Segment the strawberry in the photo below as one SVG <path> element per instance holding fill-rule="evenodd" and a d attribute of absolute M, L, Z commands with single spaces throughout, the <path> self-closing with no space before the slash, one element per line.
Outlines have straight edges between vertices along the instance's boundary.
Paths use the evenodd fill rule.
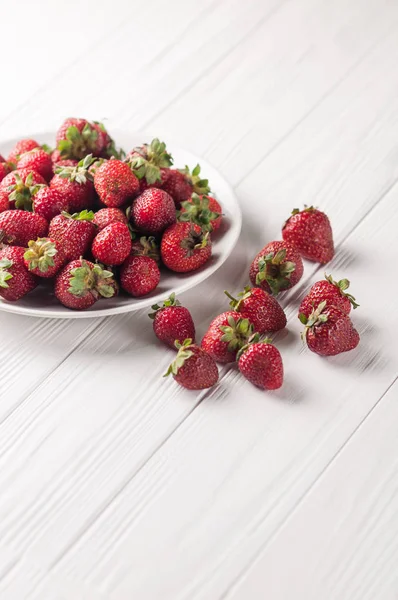
<path fill-rule="evenodd" d="M 52 151 L 51 156 L 52 163 L 53 167 L 53 173 L 55 173 L 56 167 L 67 166 L 76 167 L 79 161 L 75 159 L 63 159 L 59 150 L 56 149 Z"/>
<path fill-rule="evenodd" d="M 23 139 L 18 141 L 14 147 L 9 154 L 7 160 L 15 165 L 17 164 L 19 159 L 21 155 L 25 153 L 40 147 L 40 146 L 35 140 L 29 139 Z"/>
<path fill-rule="evenodd" d="M 101 156 L 108 151 L 108 148 L 112 142 L 103 125 L 98 123 L 92 123 L 84 119 L 68 118 L 62 124 L 56 135 L 57 148 L 62 158 L 82 160 L 86 155 L 91 154 L 94 156 Z"/>
<path fill-rule="evenodd" d="M 148 234 L 157 234 L 161 233 L 170 225 L 176 222 L 176 212 L 173 200 L 167 193 L 162 190 L 155 188 L 150 188 L 138 196 L 134 201 L 132 205 L 130 218 L 132 219 L 135 228 Z"/>
<path fill-rule="evenodd" d="M 280 353 L 276 347 L 270 343 L 269 339 L 248 344 L 241 349 L 238 355 L 238 367 L 243 376 L 255 385 L 263 389 L 270 390 L 275 390 L 281 387 L 283 383 L 283 365 Z"/>
<path fill-rule="evenodd" d="M 158 244 L 153 236 L 145 237 L 147 236 L 141 236 L 140 238 L 133 241 L 132 245 L 131 254 L 141 256 L 148 256 L 154 259 L 158 264 L 160 261 L 160 256 Z M 186 337 L 191 337 L 190 335 Z"/>
<path fill-rule="evenodd" d="M 97 225 L 99 231 L 100 231 L 109 225 L 113 223 L 121 223 L 128 224 L 128 220 L 124 212 L 118 208 L 103 208 L 96 212 L 94 218 L 93 222 Z"/>
<path fill-rule="evenodd" d="M 33 197 L 33 209 L 35 213 L 42 216 L 49 222 L 57 215 L 63 212 L 69 212 L 69 206 L 65 197 L 57 190 L 49 187 L 44 187 L 37 191 Z"/>
<path fill-rule="evenodd" d="M 247 318 L 253 325 L 255 331 L 261 334 L 268 332 L 273 332 L 281 330 L 285 327 L 287 322 L 285 313 L 276 299 L 265 291 L 259 288 L 251 288 L 247 285 L 242 292 L 238 294 L 239 299 L 236 299 L 226 291 L 225 293 L 231 300 L 230 305 L 233 310 L 240 313 L 242 318 Z"/>
<path fill-rule="evenodd" d="M 114 159 L 105 162 L 95 171 L 94 178 L 94 185 L 97 193 L 100 199 L 106 206 L 113 207 L 119 207 L 131 200 L 139 193 L 139 182 L 127 163 Z"/>
<path fill-rule="evenodd" d="M 176 341 L 176 347 L 178 350 L 178 354 L 166 373 L 165 376 L 172 374 L 176 382 L 187 389 L 194 390 L 199 390 L 209 388 L 213 386 L 217 383 L 219 375 L 217 366 L 213 358 L 201 348 L 192 342 L 192 339 L 187 339 L 181 344 Z"/>
<path fill-rule="evenodd" d="M 320 355 L 327 356 L 331 356 L 354 349 L 358 345 L 360 338 L 349 317 L 344 311 L 334 305 L 329 305 L 324 301 L 314 308 L 308 319 L 304 314 L 300 314 L 300 321 L 305 325 L 305 329 L 303 333 L 303 338 L 307 343 L 308 348 L 312 351 Z"/>
<path fill-rule="evenodd" d="M 90 247 L 93 240 L 97 232 L 97 228 L 93 222 L 94 216 L 94 212 L 85 210 L 72 215 L 67 213 L 62 213 L 53 218 L 49 225 L 48 237 L 58 242 L 62 247 L 65 254 L 66 260 L 72 261 L 77 259 L 84 255 Z"/>
<path fill-rule="evenodd" d="M 41 175 L 30 169 L 23 169 L 13 171 L 6 176 L 0 183 L 0 197 L 4 199 L 3 202 L 5 202 L 5 196 L 7 196 L 9 204 L 13 207 L 24 210 L 32 210 L 32 198 L 36 192 L 46 185 L 46 182 Z"/>
<path fill-rule="evenodd" d="M 211 239 L 208 233 L 204 234 L 199 226 L 189 223 L 178 222 L 172 225 L 164 232 L 161 243 L 161 257 L 164 264 L 170 269 L 177 272 L 188 272 L 198 269 L 210 259 L 212 251 L 212 246 Z"/>
<path fill-rule="evenodd" d="M 164 169 L 162 172 L 162 182 L 161 187 L 172 196 L 177 208 L 182 202 L 189 199 L 193 193 L 201 195 L 210 193 L 210 188 L 208 184 L 208 179 L 200 179 L 200 165 L 198 164 L 191 172 L 188 166 L 183 169 L 178 170 L 174 169 Z"/>
<path fill-rule="evenodd" d="M 50 187 L 60 192 L 65 198 L 71 212 L 77 212 L 93 207 L 95 194 L 94 187 L 89 175 L 88 170 L 93 159 L 91 155 L 87 155 L 84 159 L 80 161 L 76 167 L 56 167 L 56 173 L 50 183 Z"/>
<path fill-rule="evenodd" d="M 53 175 L 53 167 L 50 155 L 41 148 L 37 148 L 21 155 L 18 161 L 17 165 L 17 169 L 29 169 L 34 171 L 39 174 L 44 178 L 46 182 L 50 181 Z"/>
<path fill-rule="evenodd" d="M 226 363 L 235 361 L 237 353 L 248 341 L 253 333 L 253 327 L 248 319 L 243 319 L 240 313 L 233 311 L 227 311 L 217 316 L 211 323 L 201 343 L 201 347 L 205 350 L 218 362 Z"/>
<path fill-rule="evenodd" d="M 286 290 L 296 285 L 301 278 L 303 273 L 303 265 L 301 257 L 299 253 L 294 246 L 286 242 L 279 241 L 275 241 L 266 245 L 257 255 L 253 261 L 250 268 L 250 279 L 253 285 L 257 285 L 266 291 L 276 295 L 281 291 Z"/>
<path fill-rule="evenodd" d="M 157 338 L 169 346 L 175 349 L 175 340 L 182 344 L 185 339 L 189 338 L 194 341 L 195 339 L 195 326 L 191 315 L 188 309 L 182 306 L 176 298 L 173 292 L 168 299 L 164 301 L 162 305 L 156 304 L 152 306 L 153 313 L 148 315 L 153 321 L 153 326 L 154 332 Z"/>
<path fill-rule="evenodd" d="M 91 250 L 93 255 L 96 260 L 107 265 L 115 266 L 123 263 L 129 255 L 132 247 L 130 231 L 127 225 L 123 223 L 112 223 L 99 232 L 94 239 Z"/>
<path fill-rule="evenodd" d="M 8 163 L 4 161 L 0 161 L 0 182 L 8 175 L 11 169 Z"/>
<path fill-rule="evenodd" d="M 156 288 L 160 280 L 160 273 L 159 268 L 155 260 L 147 256 L 131 256 L 127 257 L 120 270 L 120 282 L 123 289 L 134 297 L 139 297 L 150 293 Z"/>
<path fill-rule="evenodd" d="M 82 259 L 70 261 L 56 276 L 55 287 L 55 295 L 62 304 L 69 308 L 80 310 L 86 309 L 90 307 L 101 297 L 106 298 L 110 298 L 115 295 L 115 291 L 113 275 L 111 271 L 104 270 L 100 265 L 94 265 L 92 262 Z"/>
<path fill-rule="evenodd" d="M 24 249 L 17 246 L 4 246 L 0 251 L 0 296 L 6 300 L 11 301 L 16 301 L 23 297 L 37 286 L 38 281 L 36 277 L 26 269 L 24 262 Z"/>
<path fill-rule="evenodd" d="M 349 288 L 350 283 L 346 278 L 336 282 L 332 277 L 325 274 L 325 279 L 317 282 L 312 286 L 309 292 L 302 301 L 299 308 L 299 319 L 301 314 L 308 318 L 312 312 L 315 306 L 317 306 L 323 301 L 327 301 L 327 305 L 333 305 L 339 308 L 348 315 L 351 310 L 351 306 L 355 309 L 359 306 L 356 302 L 354 297 L 345 291 Z"/>
<path fill-rule="evenodd" d="M 127 156 L 127 160 L 133 172 L 139 180 L 144 180 L 149 185 L 162 182 L 161 168 L 166 168 L 171 166 L 173 162 L 172 156 L 167 152 L 166 145 L 155 137 L 150 144 L 144 144 L 133 149 Z"/>
<path fill-rule="evenodd" d="M 51 278 L 59 271 L 64 264 L 66 259 L 61 245 L 56 241 L 49 238 L 37 238 L 39 239 L 29 241 L 28 248 L 25 252 L 24 256 L 24 260 L 26 268 L 35 275 L 45 278 Z"/>
<path fill-rule="evenodd" d="M 29 212 L 17 209 L 15 210 L 10 210 L 0 213 L 0 232 L 3 242 L 10 245 L 21 246 L 26 248 L 29 241 L 46 236 L 48 229 L 48 222 L 42 216 Z"/>
<path fill-rule="evenodd" d="M 282 236 L 285 241 L 294 245 L 303 257 L 309 260 L 324 264 L 330 261 L 334 255 L 334 251 L 333 236 L 330 222 L 326 214 L 318 210 L 312 207 L 305 207 L 304 210 L 294 209 L 291 216 L 284 225 L 282 231 Z"/>
<path fill-rule="evenodd" d="M 215 198 L 208 196 L 200 196 L 196 194 L 192 194 L 192 197 L 188 200 L 181 203 L 182 208 L 178 214 L 178 220 L 184 222 L 190 221 L 200 226 L 203 231 L 215 231 L 220 227 L 222 216 L 222 210 L 220 205 Z"/>

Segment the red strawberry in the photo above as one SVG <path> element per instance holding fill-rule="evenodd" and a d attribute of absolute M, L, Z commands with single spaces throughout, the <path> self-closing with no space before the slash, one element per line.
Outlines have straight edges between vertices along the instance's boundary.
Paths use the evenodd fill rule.
<path fill-rule="evenodd" d="M 237 353 L 248 341 L 253 333 L 253 327 L 249 320 L 241 317 L 240 313 L 233 311 L 228 311 L 217 316 L 211 323 L 208 330 L 202 340 L 201 347 L 205 350 L 218 362 L 226 363 L 235 361 Z"/>
<path fill-rule="evenodd" d="M 309 292 L 302 301 L 299 308 L 299 317 L 302 313 L 308 318 L 314 309 L 323 301 L 327 301 L 327 305 L 333 305 L 339 308 L 348 315 L 351 310 L 351 306 L 355 309 L 359 306 L 355 301 L 353 296 L 345 291 L 349 288 L 350 283 L 346 278 L 336 282 L 332 277 L 325 274 L 325 279 L 317 282 L 312 286 Z"/>
<path fill-rule="evenodd" d="M 53 174 L 53 167 L 50 155 L 41 148 L 37 148 L 23 154 L 22 154 L 17 164 L 17 169 L 30 169 L 38 173 L 48 182 L 52 178 Z"/>
<path fill-rule="evenodd" d="M 282 231 L 282 236 L 284 240 L 294 245 L 303 257 L 310 260 L 324 264 L 330 261 L 334 255 L 334 251 L 333 236 L 330 222 L 326 214 L 310 206 L 301 211 L 294 209 L 291 216 L 284 225 Z"/>
<path fill-rule="evenodd" d="M 96 212 L 94 218 L 93 222 L 97 225 L 99 231 L 111 224 L 119 222 L 120 223 L 128 224 L 128 220 L 124 212 L 118 208 L 103 208 Z"/>
<path fill-rule="evenodd" d="M 67 261 L 76 260 L 85 254 L 90 247 L 93 240 L 97 232 L 97 229 L 93 222 L 94 216 L 94 212 L 86 210 L 72 215 L 67 213 L 63 213 L 53 218 L 49 225 L 48 237 L 58 242 L 62 247 Z"/>
<path fill-rule="evenodd" d="M 57 215 L 63 212 L 69 212 L 69 206 L 65 197 L 57 190 L 49 187 L 44 187 L 35 193 L 33 200 L 33 209 L 35 213 L 42 216 L 49 222 Z"/>
<path fill-rule="evenodd" d="M 6 194 L 12 207 L 24 210 L 32 210 L 32 197 L 44 186 L 46 186 L 46 182 L 41 175 L 30 169 L 21 169 L 10 172 L 1 182 L 0 185 L 0 195 L 3 200 L 4 203 Z"/>
<path fill-rule="evenodd" d="M 181 344 L 177 342 L 178 353 L 175 360 L 170 366 L 165 376 L 172 374 L 176 382 L 187 389 L 194 390 L 199 390 L 209 388 L 213 386 L 217 383 L 219 375 L 217 366 L 213 358 L 200 347 L 192 343 L 192 339 L 187 339 Z"/>
<path fill-rule="evenodd" d="M 148 316 L 153 320 L 153 326 L 154 332 L 157 338 L 169 346 L 175 349 L 175 340 L 182 344 L 185 339 L 189 338 L 194 341 L 195 339 L 195 326 L 191 315 L 188 309 L 180 305 L 180 303 L 176 298 L 173 292 L 168 299 L 164 301 L 162 305 L 155 304 L 151 307 L 155 311 Z"/>
<path fill-rule="evenodd" d="M 89 209 L 93 207 L 95 195 L 94 187 L 89 175 L 88 170 L 92 161 L 92 155 L 87 155 L 84 160 L 80 161 L 76 167 L 56 167 L 56 173 L 50 183 L 50 187 L 60 192 L 65 198 L 71 212 L 79 212 L 85 209 Z"/>
<path fill-rule="evenodd" d="M 104 264 L 114 266 L 122 264 L 130 254 L 132 245 L 130 232 L 128 226 L 123 223 L 112 223 L 99 232 L 94 239 L 91 250 L 95 259 Z"/>
<path fill-rule="evenodd" d="M 24 260 L 26 268 L 35 275 L 45 278 L 52 278 L 61 268 L 65 262 L 65 256 L 61 245 L 56 241 L 49 238 L 37 238 L 39 239 L 29 241 L 28 248 L 25 252 L 24 256 Z"/>
<path fill-rule="evenodd" d="M 150 144 L 144 144 L 133 149 L 127 156 L 127 160 L 132 170 L 139 180 L 145 180 L 147 184 L 154 184 L 157 182 L 162 183 L 162 178 L 161 169 L 166 168 L 171 166 L 173 162 L 172 156 L 167 152 L 166 145 L 155 137 Z"/>
<path fill-rule="evenodd" d="M 61 158 L 82 160 L 87 155 L 100 156 L 106 150 L 107 138 L 98 126 L 84 119 L 74 118 L 68 118 L 62 124 L 56 135 L 57 148 L 60 152 Z"/>
<path fill-rule="evenodd" d="M 212 251 L 212 246 L 211 239 L 208 233 L 204 234 L 199 226 L 189 223 L 178 222 L 171 226 L 164 232 L 161 243 L 161 255 L 163 263 L 170 269 L 177 272 L 188 272 L 198 269 L 210 259 Z"/>
<path fill-rule="evenodd" d="M 119 207 L 131 200 L 139 193 L 139 181 L 127 164 L 118 160 L 112 159 L 103 163 L 95 172 L 94 179 L 94 185 L 101 202 L 110 207 Z"/>
<path fill-rule="evenodd" d="M 140 238 L 133 241 L 132 245 L 131 254 L 141 256 L 148 256 L 154 259 L 158 264 L 160 261 L 160 254 L 158 244 L 153 236 L 145 237 L 147 236 L 141 236 Z"/>
<path fill-rule="evenodd" d="M 106 298 L 110 298 L 115 295 L 115 291 L 113 273 L 103 269 L 100 265 L 96 265 L 86 260 L 80 259 L 69 262 L 58 274 L 55 283 L 55 294 L 59 301 L 67 307 L 78 310 L 86 309 L 90 307 L 101 297 Z"/>
<path fill-rule="evenodd" d="M 263 389 L 270 390 L 275 390 L 281 387 L 283 383 L 283 365 L 281 355 L 277 348 L 270 343 L 270 339 L 249 344 L 241 349 L 238 358 L 238 367 L 243 376 L 255 385 Z"/>
<path fill-rule="evenodd" d="M 308 318 L 303 314 L 300 315 L 300 321 L 306 326 L 303 335 L 309 349 L 317 354 L 325 356 L 331 356 L 354 349 L 358 345 L 360 338 L 348 315 L 338 307 L 331 305 L 327 305 L 327 301 L 323 301 L 315 308 Z"/>
<path fill-rule="evenodd" d="M 120 270 L 120 282 L 123 289 L 134 297 L 139 297 L 150 293 L 156 288 L 160 280 L 160 273 L 159 268 L 155 260 L 147 256 L 131 256 L 127 257 Z"/>
<path fill-rule="evenodd" d="M 0 251 L 0 296 L 6 300 L 11 301 L 15 301 L 20 299 L 36 287 L 38 282 L 37 278 L 26 269 L 24 262 L 24 248 L 13 246 L 4 246 Z"/>
<path fill-rule="evenodd" d="M 10 171 L 10 167 L 8 163 L 3 161 L 0 161 L 0 182 L 8 175 Z"/>
<path fill-rule="evenodd" d="M 172 196 L 177 208 L 182 202 L 189 199 L 194 192 L 199 195 L 208 194 L 210 190 L 207 179 L 201 179 L 200 174 L 200 166 L 198 163 L 191 173 L 191 172 L 188 166 L 183 169 L 162 169 L 161 178 L 162 179 L 161 186 L 164 190 Z"/>
<path fill-rule="evenodd" d="M 79 161 L 75 159 L 63 159 L 59 150 L 55 149 L 51 154 L 51 158 L 53 167 L 53 173 L 55 173 L 56 167 L 70 166 L 73 167 L 77 166 L 77 165 Z"/>
<path fill-rule="evenodd" d="M 227 292 L 224 293 L 231 299 L 230 305 L 233 310 L 239 312 L 243 318 L 247 318 L 253 324 L 255 331 L 261 334 L 268 332 L 273 332 L 281 330 L 285 327 L 287 322 L 285 313 L 275 298 L 262 289 L 256 288 L 251 288 L 247 285 L 242 292 L 238 294 L 239 299 L 236 299 Z"/>
<path fill-rule="evenodd" d="M 289 289 L 298 283 L 302 276 L 303 272 L 303 264 L 300 255 L 294 246 L 286 242 L 276 241 L 268 244 L 259 252 L 253 261 L 250 268 L 250 279 L 253 285 L 257 285 L 266 291 L 276 295 L 281 291 Z"/>
<path fill-rule="evenodd" d="M 18 246 L 27 247 L 29 241 L 46 236 L 48 229 L 48 222 L 41 216 L 33 213 L 21 210 L 8 210 L 0 213 L 0 232 L 3 236 L 2 241 L 7 244 Z"/>
<path fill-rule="evenodd" d="M 185 222 L 190 221 L 200 226 L 205 231 L 215 231 L 220 227 L 222 216 L 222 210 L 220 205 L 215 198 L 207 196 L 199 196 L 193 193 L 191 198 L 181 204 L 182 208 L 178 215 L 178 220 Z"/>
<path fill-rule="evenodd" d="M 16 165 L 21 155 L 41 146 L 34 140 L 30 139 L 24 139 L 19 141 L 18 141 L 14 147 L 9 154 L 7 160 L 15 165 Z"/>
<path fill-rule="evenodd" d="M 170 225 L 176 222 L 176 212 L 173 200 L 167 193 L 162 190 L 155 188 L 150 188 L 141 194 L 134 200 L 131 210 L 131 218 L 135 228 L 148 234 L 156 234 L 161 233 Z"/>

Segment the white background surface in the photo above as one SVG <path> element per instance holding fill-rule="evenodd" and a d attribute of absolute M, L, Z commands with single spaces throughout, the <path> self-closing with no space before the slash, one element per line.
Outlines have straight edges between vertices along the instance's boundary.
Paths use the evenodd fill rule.
<path fill-rule="evenodd" d="M 247 282 L 247 267 L 254 253 L 268 241 L 279 238 L 281 225 L 293 207 L 314 203 L 330 215 L 338 253 L 327 269 L 337 278 L 348 277 L 361 307 L 352 315 L 362 339 L 357 351 L 323 360 L 302 347 L 296 313 L 299 300 L 311 284 L 322 277 L 323 269 L 307 262 L 302 282 L 282 299 L 289 318 L 288 329 L 274 339 L 283 356 L 287 379 L 281 391 L 265 394 L 246 383 L 232 366 L 222 367 L 219 387 L 201 394 L 187 392 L 161 377 L 173 354 L 155 341 L 146 311 L 102 320 L 49 321 L 0 314 L 0 600 L 391 600 L 398 599 L 398 420 L 396 275 L 398 215 L 398 5 L 396 0 L 171 0 L 131 1 L 1 2 L 1 53 L 0 138 L 56 128 L 66 115 L 108 120 L 109 126 L 143 129 L 206 157 L 236 188 L 244 216 L 244 231 L 235 253 L 215 276 L 180 299 L 193 311 L 200 337 L 212 317 L 226 307 L 222 289 L 236 291 Z"/>

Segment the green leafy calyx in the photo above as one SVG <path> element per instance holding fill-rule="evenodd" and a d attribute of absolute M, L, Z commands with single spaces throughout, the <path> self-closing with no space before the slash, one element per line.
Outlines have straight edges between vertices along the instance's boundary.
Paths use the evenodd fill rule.
<path fill-rule="evenodd" d="M 0 260 L 0 287 L 4 288 L 8 288 L 9 286 L 7 282 L 7 281 L 11 280 L 13 276 L 9 271 L 9 270 L 13 265 L 13 261 L 12 261 L 8 259 L 4 258 Z"/>
<path fill-rule="evenodd" d="M 183 210 L 179 211 L 177 215 L 179 221 L 184 222 L 192 222 L 198 225 L 205 231 L 211 232 L 213 229 L 212 221 L 218 218 L 222 214 L 210 210 L 209 205 L 209 196 L 204 196 L 200 197 L 197 193 L 193 193 L 191 199 L 187 201 L 183 201 L 181 204 Z"/>
<path fill-rule="evenodd" d="M 161 305 L 157 304 L 151 306 L 151 307 L 154 312 L 147 315 L 152 319 L 156 318 L 155 317 L 157 312 L 162 309 L 168 307 L 172 307 L 179 306 L 181 305 L 179 301 L 176 297 L 174 291 Z"/>
<path fill-rule="evenodd" d="M 81 259 L 81 266 L 75 268 L 71 270 L 71 276 L 69 282 L 69 287 L 68 291 L 73 295 L 79 297 L 83 296 L 89 291 L 97 297 L 100 296 L 107 298 L 114 296 L 116 292 L 114 285 L 113 273 L 102 268 L 102 265 L 96 264 L 93 268 L 85 260 Z"/>
<path fill-rule="evenodd" d="M 209 184 L 208 179 L 204 179 L 200 177 L 201 168 L 198 163 L 191 172 L 188 166 L 183 169 L 179 169 L 179 172 L 182 173 L 192 186 L 192 191 L 197 194 L 204 195 L 210 193 L 210 188 Z"/>
<path fill-rule="evenodd" d="M 260 286 L 265 280 L 270 288 L 273 295 L 277 295 L 281 291 L 289 287 L 291 274 L 295 271 L 296 266 L 294 262 L 286 261 L 286 249 L 283 248 L 275 253 L 272 252 L 260 258 L 258 262 L 258 268 L 259 270 L 256 276 L 256 284 Z"/>
<path fill-rule="evenodd" d="M 221 338 L 220 338 L 222 342 L 228 342 L 228 351 L 236 351 L 246 344 L 253 334 L 253 326 L 248 319 L 240 318 L 236 320 L 230 315 L 227 320 L 228 325 L 218 327 L 223 334 Z"/>
<path fill-rule="evenodd" d="M 324 311 L 328 302 L 323 301 L 314 309 L 308 318 L 302 313 L 299 314 L 299 320 L 306 326 L 302 334 L 302 338 L 305 340 L 309 329 L 323 324 L 328 321 L 328 315 Z"/>
<path fill-rule="evenodd" d="M 33 172 L 29 173 L 24 182 L 18 173 L 15 173 L 15 184 L 8 186 L 7 191 L 9 194 L 9 201 L 15 203 L 15 208 L 22 210 L 31 211 L 33 206 L 32 198 L 41 188 L 46 187 L 44 184 L 34 184 L 33 179 Z"/>
<path fill-rule="evenodd" d="M 57 254 L 58 251 L 54 242 L 48 238 L 38 238 L 36 241 L 32 240 L 28 242 L 28 248 L 24 254 L 24 258 L 28 263 L 29 270 L 39 269 L 43 273 L 47 272 L 49 268 L 55 266 L 54 258 Z"/>
<path fill-rule="evenodd" d="M 350 281 L 347 279 L 343 279 L 337 282 L 333 279 L 331 275 L 326 275 L 326 272 L 324 275 L 326 280 L 333 285 L 338 288 L 341 294 L 347 298 L 350 302 L 353 308 L 356 309 L 359 305 L 351 294 L 347 293 L 346 291 L 350 285 Z"/>
<path fill-rule="evenodd" d="M 210 240 L 209 236 L 209 232 L 204 233 L 203 231 L 196 231 L 194 227 L 192 226 L 186 237 L 184 237 L 180 243 L 181 247 L 186 250 L 186 255 L 190 257 L 197 251 L 204 248 L 209 244 Z"/>
<path fill-rule="evenodd" d="M 72 182 L 75 182 L 81 185 L 86 184 L 88 180 L 93 181 L 93 173 L 90 173 L 90 166 L 98 160 L 91 155 L 93 154 L 88 154 L 84 159 L 80 160 L 76 166 L 57 166 L 55 169 L 55 173 L 61 177 L 67 179 Z"/>
<path fill-rule="evenodd" d="M 181 344 L 176 340 L 175 345 L 178 350 L 177 355 L 175 359 L 170 365 L 167 371 L 164 375 L 164 377 L 171 375 L 176 376 L 179 370 L 185 363 L 193 354 L 193 351 L 189 348 L 193 345 L 192 343 L 192 339 L 188 338 Z"/>
<path fill-rule="evenodd" d="M 173 163 L 173 159 L 170 153 L 167 151 L 165 143 L 160 141 L 158 138 L 154 138 L 150 144 L 144 144 L 141 146 L 134 148 L 127 160 L 138 179 L 145 179 L 148 184 L 153 184 L 161 180 L 161 168 L 169 168 Z"/>

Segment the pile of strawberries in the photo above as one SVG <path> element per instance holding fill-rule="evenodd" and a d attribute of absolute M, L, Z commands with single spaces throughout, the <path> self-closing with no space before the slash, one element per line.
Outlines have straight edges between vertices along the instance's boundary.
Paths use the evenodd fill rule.
<path fill-rule="evenodd" d="M 45 280 L 52 279 L 55 296 L 66 307 L 78 310 L 86 309 L 102 298 L 111 298 L 121 292 L 137 297 L 151 293 L 159 283 L 162 267 L 181 273 L 197 270 L 210 259 L 212 252 L 212 236 L 219 234 L 222 212 L 219 202 L 211 196 L 208 181 L 201 178 L 199 164 L 193 170 L 172 168 L 173 160 L 165 145 L 157 139 L 132 150 L 127 154 L 117 148 L 102 124 L 69 117 L 61 126 L 56 135 L 56 146 L 54 150 L 31 139 L 25 139 L 18 142 L 6 159 L 0 158 L 0 296 L 7 301 L 17 301 Z"/>
<path fill-rule="evenodd" d="M 161 306 L 154 305 L 152 314 L 154 331 L 157 337 L 168 345 L 178 349 L 178 354 L 165 375 L 171 374 L 179 384 L 189 389 L 202 389 L 211 387 L 217 383 L 219 375 L 216 363 L 237 363 L 239 371 L 252 383 L 263 389 L 272 390 L 280 388 L 283 382 L 283 364 L 280 352 L 265 335 L 282 330 L 287 322 L 285 313 L 275 296 L 297 284 L 302 277 L 304 268 L 302 258 L 325 264 L 334 257 L 334 248 L 332 232 L 328 216 L 311 206 L 301 211 L 295 209 L 282 229 L 282 241 L 274 241 L 266 245 L 255 257 L 250 267 L 249 276 L 253 287 L 247 286 L 235 299 L 229 292 L 225 292 L 230 300 L 230 310 L 214 317 L 199 346 L 195 344 L 195 327 L 189 311 L 180 305 L 173 295 Z M 347 292 L 350 282 L 346 279 L 337 282 L 330 276 L 325 275 L 325 279 L 315 283 L 301 302 L 297 316 L 305 326 L 302 336 L 311 351 L 323 356 L 331 356 L 354 349 L 359 344 L 359 336 L 349 316 L 351 309 L 358 307 L 352 295 Z"/>

